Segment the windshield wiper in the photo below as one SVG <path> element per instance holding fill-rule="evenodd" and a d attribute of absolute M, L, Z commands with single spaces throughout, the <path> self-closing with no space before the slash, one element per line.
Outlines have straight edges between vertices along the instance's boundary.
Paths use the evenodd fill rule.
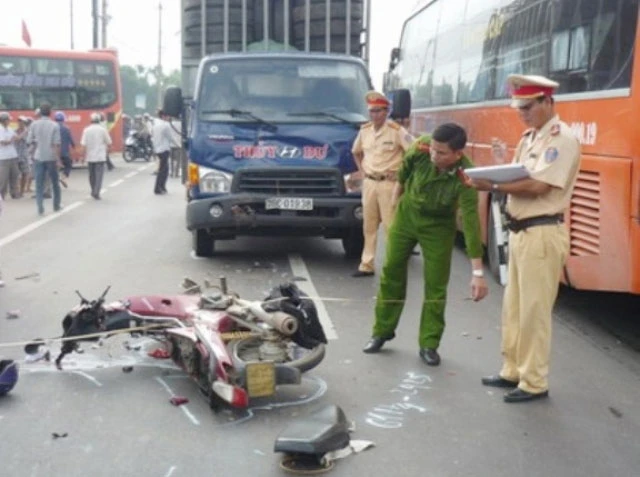
<path fill-rule="evenodd" d="M 327 117 L 332 118 L 346 124 L 357 126 L 361 123 L 355 121 L 351 121 L 347 119 L 336 114 L 323 111 L 310 111 L 308 112 L 288 113 L 287 116 L 300 117 L 304 116 L 313 117 Z"/>
<path fill-rule="evenodd" d="M 250 119 L 266 127 L 264 128 L 271 132 L 275 132 L 278 128 L 276 125 L 261 118 L 255 115 L 251 112 L 242 110 L 234 109 L 227 109 L 225 110 L 208 110 L 202 111 L 202 114 L 227 114 L 233 117 L 238 117 L 242 116 Z"/>

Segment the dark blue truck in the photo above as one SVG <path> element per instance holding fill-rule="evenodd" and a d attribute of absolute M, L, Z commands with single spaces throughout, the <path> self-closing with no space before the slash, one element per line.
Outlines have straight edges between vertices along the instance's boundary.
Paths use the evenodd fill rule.
<path fill-rule="evenodd" d="M 219 6 L 221 42 L 201 37 L 200 51 L 215 51 L 201 58 L 183 58 L 183 84 L 181 89 L 173 88 L 166 91 L 164 107 L 170 115 L 183 117 L 188 159 L 188 201 L 186 217 L 187 227 L 193 235 L 193 248 L 197 256 L 212 256 L 216 240 L 229 240 L 241 235 L 319 236 L 341 239 L 347 256 L 358 257 L 362 248 L 361 182 L 351 177 L 356 167 L 350 151 L 360 125 L 368 120 L 364 97 L 371 85 L 365 61 L 355 53 L 363 51 L 359 29 L 356 34 L 346 31 L 362 25 L 362 0 L 331 0 L 332 12 L 337 12 L 349 29 L 332 18 L 333 33 L 318 28 L 320 18 L 324 24 L 326 0 L 285 0 L 280 12 L 271 7 L 261 10 L 267 20 L 272 19 L 272 27 L 263 22 L 261 41 L 249 43 L 249 24 L 256 15 L 252 0 L 206 0 L 207 13 L 197 0 L 183 0 L 183 21 L 193 21 L 200 15 L 214 12 Z M 198 56 L 194 46 L 185 34 L 182 54 Z M 277 19 L 286 13 L 289 4 L 290 19 L 277 29 Z M 237 24 L 245 25 L 245 35 L 235 38 L 229 35 L 238 31 Z M 212 32 L 210 21 L 203 17 L 199 24 L 208 24 L 207 32 Z M 314 45 L 323 52 L 311 51 Z M 291 45 L 303 46 L 303 52 Z M 355 8 L 356 20 L 350 17 Z M 307 41 L 299 40 L 306 33 Z M 232 51 L 234 45 L 242 51 Z"/>

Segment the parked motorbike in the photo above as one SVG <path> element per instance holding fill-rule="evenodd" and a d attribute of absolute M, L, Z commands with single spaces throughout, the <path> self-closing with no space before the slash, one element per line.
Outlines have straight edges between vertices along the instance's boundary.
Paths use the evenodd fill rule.
<path fill-rule="evenodd" d="M 125 140 L 125 147 L 123 153 L 123 159 L 127 162 L 131 162 L 137 159 L 143 159 L 148 162 L 151 158 L 153 153 L 152 148 L 148 141 L 143 137 L 138 134 L 135 130 L 131 130 Z"/>
<path fill-rule="evenodd" d="M 162 342 L 170 358 L 195 381 L 213 409 L 228 405 L 238 408 L 246 408 L 251 398 L 274 395 L 277 384 L 300 384 L 302 373 L 316 367 L 324 357 L 327 340 L 314 304 L 293 282 L 275 287 L 264 301 L 247 301 L 227 291 L 226 280 L 221 279 L 220 291 L 208 294 L 202 292 L 199 286 L 191 280 L 185 281 L 189 289 L 184 294 L 172 296 L 153 295 L 129 297 L 123 300 L 105 304 L 108 287 L 97 300 L 87 300 L 78 292 L 81 302 L 64 317 L 62 324 L 63 330 L 61 351 L 54 363 L 61 369 L 64 356 L 77 350 L 80 341 L 95 341 L 123 332 L 135 335 L 149 335 Z M 32 344 L 25 347 L 25 351 L 33 353 L 37 347 Z"/>

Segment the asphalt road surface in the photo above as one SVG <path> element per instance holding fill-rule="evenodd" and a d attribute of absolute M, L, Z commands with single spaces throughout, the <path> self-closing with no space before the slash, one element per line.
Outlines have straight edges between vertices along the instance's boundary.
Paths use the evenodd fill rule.
<path fill-rule="evenodd" d="M 431 369 L 418 358 L 417 332 L 422 288 L 422 257 L 411 258 L 408 300 L 396 338 L 377 356 L 360 352 L 370 333 L 378 277 L 351 279 L 356 263 L 344 260 L 340 242 L 321 239 L 242 238 L 217 244 L 220 253 L 212 259 L 196 259 L 190 252 L 190 236 L 184 228 L 184 191 L 178 178 L 170 179 L 166 196 L 153 195 L 153 164 L 116 162 L 117 169 L 106 174 L 103 201 L 90 199 L 86 169 L 74 169 L 68 189 L 63 190 L 64 211 L 53 214 L 49 200 L 45 217 L 38 218 L 34 199 L 7 200 L 0 222 L 0 265 L 6 285 L 0 292 L 0 355 L 20 361 L 20 380 L 12 392 L 0 399 L 0 476 L 54 476 L 286 476 L 272 447 L 282 429 L 332 403 L 341 407 L 353 425 L 352 439 L 371 441 L 376 446 L 338 461 L 329 476 L 637 476 L 640 472 L 640 318 L 638 297 L 562 290 L 556 311 L 549 400 L 517 405 L 503 403 L 501 392 L 480 386 L 480 376 L 499 371 L 499 315 L 502 289 L 492 281 L 489 298 L 478 304 L 468 301 L 469 264 L 461 250 L 455 251 L 441 366 Z M 231 289 L 248 299 L 261 299 L 270 288 L 292 277 L 316 300 L 330 340 L 324 362 L 306 375 L 302 386 L 283 386 L 274 398 L 255 401 L 249 410 L 212 412 L 191 381 L 167 361 L 149 358 L 144 351 L 126 351 L 124 343 L 155 346 L 120 336 L 98 348 L 85 344 L 83 354 L 69 355 L 61 372 L 48 362 L 25 363 L 21 342 L 33 338 L 58 336 L 65 313 L 78 302 L 75 289 L 94 299 L 110 284 L 109 299 L 139 294 L 176 293 L 184 276 L 199 280 L 226 276 Z M 172 395 L 186 396 L 190 402 L 178 407 L 168 403 Z M 19 311 L 19 318 L 4 318 L 11 311 Z"/>

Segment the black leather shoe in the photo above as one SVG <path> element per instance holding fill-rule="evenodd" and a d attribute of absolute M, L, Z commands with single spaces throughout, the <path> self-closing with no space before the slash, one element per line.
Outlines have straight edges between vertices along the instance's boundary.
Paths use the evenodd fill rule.
<path fill-rule="evenodd" d="M 375 336 L 368 341 L 363 349 L 363 353 L 368 353 L 370 354 L 379 352 L 383 345 L 387 341 L 392 338 L 375 337 Z"/>
<path fill-rule="evenodd" d="M 518 382 L 505 379 L 498 375 L 493 375 L 487 376 L 481 378 L 482 385 L 502 388 L 515 388 L 518 386 Z"/>
<path fill-rule="evenodd" d="M 523 390 L 519 388 L 513 390 L 506 393 L 503 398 L 504 402 L 510 403 L 514 403 L 531 401 L 546 398 L 548 397 L 548 390 L 540 393 L 531 393 Z"/>
<path fill-rule="evenodd" d="M 364 271 L 358 270 L 351 275 L 353 277 L 366 277 L 373 276 L 375 272 L 371 271 Z"/>
<path fill-rule="evenodd" d="M 428 348 L 420 349 L 419 354 L 425 363 L 430 366 L 438 366 L 441 360 L 437 350 Z"/>

